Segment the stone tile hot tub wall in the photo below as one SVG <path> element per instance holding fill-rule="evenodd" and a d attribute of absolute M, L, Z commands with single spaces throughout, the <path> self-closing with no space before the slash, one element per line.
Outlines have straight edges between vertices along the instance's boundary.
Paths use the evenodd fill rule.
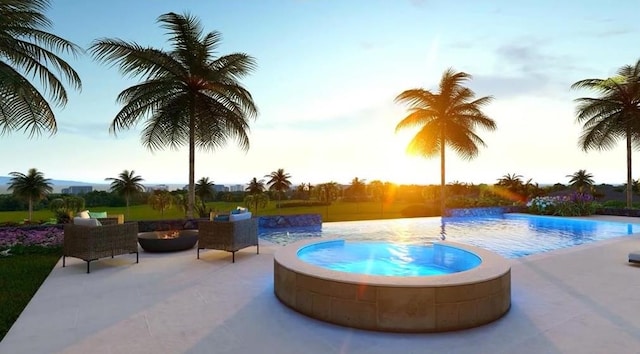
<path fill-rule="evenodd" d="M 510 266 L 507 260 L 493 253 L 476 247 L 450 242 L 440 242 L 446 247 L 455 247 L 474 253 L 482 259 L 482 264 L 471 270 L 444 276 L 422 277 L 398 277 L 374 276 L 334 271 L 312 265 L 297 258 L 297 250 L 316 241 L 310 240 L 283 247 L 274 255 L 274 291 L 280 301 L 299 312 L 314 318 L 341 325 L 363 329 L 394 332 L 433 332 L 457 330 L 479 326 L 498 319 L 510 309 L 511 300 Z"/>

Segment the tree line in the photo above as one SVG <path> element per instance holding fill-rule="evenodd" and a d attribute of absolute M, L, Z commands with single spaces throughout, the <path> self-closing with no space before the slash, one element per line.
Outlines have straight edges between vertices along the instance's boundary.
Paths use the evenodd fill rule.
<path fill-rule="evenodd" d="M 515 173 L 504 174 L 494 185 L 476 185 L 455 181 L 444 186 L 449 199 L 442 201 L 437 186 L 400 185 L 376 180 L 369 182 L 356 176 L 347 187 L 332 181 L 315 185 L 304 183 L 292 188 L 291 175 L 281 168 L 263 176 L 269 180 L 253 178 L 248 182 L 245 190 L 236 192 L 216 191 L 214 182 L 207 177 L 200 178 L 195 185 L 197 217 L 207 217 L 212 211 L 206 203 L 219 201 L 243 203 L 256 213 L 271 200 L 276 200 L 276 207 L 301 206 L 328 206 L 337 200 L 357 203 L 374 201 L 382 204 L 397 202 L 421 203 L 436 202 L 444 203 L 446 207 L 458 207 L 523 204 L 529 199 L 569 188 L 577 192 L 597 195 L 592 174 L 583 169 L 565 177 L 569 178 L 568 186 L 560 184 L 543 188 L 529 179 L 525 181 L 522 176 Z M 48 209 L 53 210 L 60 222 L 66 222 L 76 213 L 84 208 L 97 207 L 126 207 L 126 215 L 129 219 L 129 206 L 147 204 L 163 214 L 169 208 L 176 206 L 188 214 L 188 196 L 186 190 L 158 190 L 146 191 L 142 176 L 136 175 L 134 170 L 124 170 L 116 177 L 105 178 L 110 184 L 109 191 L 94 191 L 79 195 L 52 193 L 52 185 L 42 172 L 32 167 L 27 173 L 12 172 L 8 189 L 13 193 L 0 196 L 0 211 L 15 211 L 28 209 L 30 221 L 33 210 Z M 298 201 L 291 204 L 290 200 Z"/>

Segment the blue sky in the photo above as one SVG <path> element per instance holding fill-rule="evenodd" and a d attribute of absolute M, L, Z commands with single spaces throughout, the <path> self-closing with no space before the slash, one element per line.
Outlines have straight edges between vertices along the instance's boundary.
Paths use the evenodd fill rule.
<path fill-rule="evenodd" d="M 245 52 L 255 57 L 259 68 L 242 82 L 252 94 L 260 112 L 251 127 L 249 152 L 240 151 L 233 142 L 214 152 L 196 153 L 196 178 L 207 177 L 219 184 L 245 183 L 280 168 L 291 174 L 293 184 L 335 182 L 348 184 L 353 178 L 423 184 L 439 183 L 439 160 L 408 156 L 403 152 L 415 130 L 395 134 L 395 126 L 406 114 L 406 109 L 392 101 L 403 90 L 420 87 L 435 89 L 443 72 L 449 67 L 474 75 L 469 85 L 480 96 L 492 95 L 496 99 L 484 111 L 498 123 L 495 132 L 478 131 L 488 145 L 475 160 L 466 161 L 449 152 L 447 158 L 447 182 L 492 183 L 507 173 L 515 173 L 539 183 L 568 183 L 566 176 L 582 168 L 593 174 L 596 183 L 624 183 L 626 174 L 624 144 L 605 152 L 583 152 L 576 146 L 582 127 L 576 123 L 574 98 L 592 94 L 570 90 L 570 85 L 579 79 L 612 76 L 620 65 L 634 64 L 640 57 L 640 24 L 636 16 L 640 7 L 638 1 L 618 1 L 614 7 L 590 0 L 576 2 L 538 1 L 350 0 L 265 0 L 225 1 L 113 0 L 109 1 L 53 0 L 47 15 L 55 23 L 51 31 L 85 48 L 96 38 L 119 38 L 144 45 L 168 49 L 164 33 L 156 22 L 158 16 L 169 11 L 198 15 L 206 31 L 221 31 L 223 38 L 219 53 Z M 71 92 L 68 106 L 56 110 L 59 133 L 29 140 L 21 131 L 0 137 L 0 146 L 4 156 L 0 175 L 36 167 L 49 178 L 101 183 L 125 169 L 134 170 L 149 183 L 186 183 L 188 178 L 188 149 L 148 151 L 140 143 L 140 128 L 109 135 L 108 127 L 119 108 L 115 101 L 118 93 L 135 82 L 85 56 L 67 59 L 79 73 L 83 82 L 82 92 Z M 640 161 L 636 162 L 633 178 L 640 178 Z"/>

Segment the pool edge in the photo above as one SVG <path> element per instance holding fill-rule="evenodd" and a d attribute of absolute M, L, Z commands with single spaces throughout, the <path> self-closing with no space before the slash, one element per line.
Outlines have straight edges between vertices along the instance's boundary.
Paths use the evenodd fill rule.
<path fill-rule="evenodd" d="M 274 254 L 274 292 L 281 302 L 297 311 L 314 318 L 333 323 L 361 329 L 396 332 L 435 332 L 456 330 L 475 327 L 494 321 L 508 312 L 511 304 L 511 271 L 510 262 L 498 255 L 480 248 L 444 240 L 441 244 L 465 250 L 475 254 L 483 260 L 478 267 L 462 272 L 442 276 L 420 277 L 402 277 L 372 276 L 340 272 L 311 265 L 298 259 L 296 250 L 319 240 L 305 240 L 283 247 Z"/>

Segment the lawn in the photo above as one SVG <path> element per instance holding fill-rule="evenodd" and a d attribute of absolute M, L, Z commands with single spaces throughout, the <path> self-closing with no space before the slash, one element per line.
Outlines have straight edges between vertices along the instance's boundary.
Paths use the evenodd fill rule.
<path fill-rule="evenodd" d="M 402 210 L 417 203 L 398 202 L 383 204 L 379 202 L 334 202 L 329 206 L 277 208 L 275 201 L 271 201 L 266 207 L 258 210 L 258 215 L 282 215 L 315 213 L 321 214 L 324 222 L 380 219 L 403 218 Z M 125 220 L 145 220 L 178 219 L 184 217 L 184 213 L 176 207 L 170 208 L 163 213 L 153 209 L 148 205 L 136 205 L 130 207 L 128 218 L 125 207 L 96 207 L 86 208 L 92 211 L 105 211 L 111 214 L 125 214 Z M 0 212 L 0 222 L 22 222 L 28 217 L 28 213 L 24 211 Z M 234 202 L 213 202 L 207 204 L 207 209 L 219 212 L 225 212 L 234 209 L 238 206 L 246 206 L 242 203 Z M 33 221 L 46 221 L 54 217 L 53 211 L 45 210 L 36 210 L 33 215 Z"/>
<path fill-rule="evenodd" d="M 0 257 L 0 301 L 0 341 L 2 340 L 25 307 L 49 274 L 61 256 L 62 252 L 61 248 L 53 248 L 32 247 L 14 251 L 20 253 L 9 257 Z"/>

